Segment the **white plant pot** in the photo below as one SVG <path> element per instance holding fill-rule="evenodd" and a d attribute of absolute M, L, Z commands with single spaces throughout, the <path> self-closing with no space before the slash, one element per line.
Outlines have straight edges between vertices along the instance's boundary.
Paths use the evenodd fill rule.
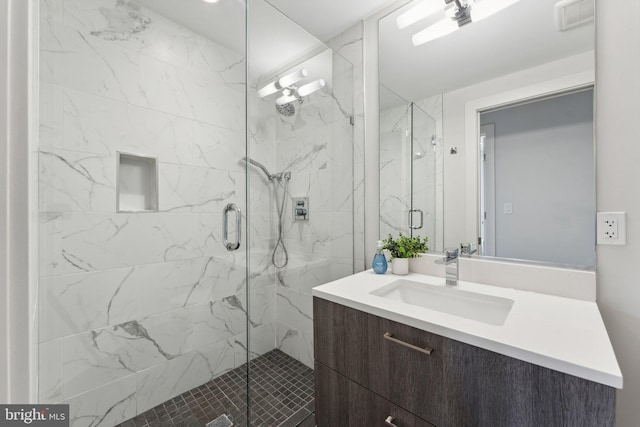
<path fill-rule="evenodd" d="M 398 275 L 407 275 L 409 271 L 409 258 L 394 258 L 392 261 L 392 273 Z"/>

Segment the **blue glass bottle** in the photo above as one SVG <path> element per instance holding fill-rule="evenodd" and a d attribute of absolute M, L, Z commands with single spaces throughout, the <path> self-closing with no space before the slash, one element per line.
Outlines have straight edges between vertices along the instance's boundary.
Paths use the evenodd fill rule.
<path fill-rule="evenodd" d="M 388 266 L 387 261 L 382 249 L 383 247 L 383 242 L 378 240 L 377 245 L 377 250 L 372 263 L 372 267 L 375 273 L 382 274 L 386 273 Z"/>

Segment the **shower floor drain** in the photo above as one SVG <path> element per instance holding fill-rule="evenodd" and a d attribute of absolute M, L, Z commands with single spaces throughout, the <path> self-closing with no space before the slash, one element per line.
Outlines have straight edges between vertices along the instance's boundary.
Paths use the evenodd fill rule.
<path fill-rule="evenodd" d="M 226 416 L 228 415 L 223 414 L 212 421 L 206 424 L 206 427 L 229 427 L 233 426 L 233 422 Z"/>

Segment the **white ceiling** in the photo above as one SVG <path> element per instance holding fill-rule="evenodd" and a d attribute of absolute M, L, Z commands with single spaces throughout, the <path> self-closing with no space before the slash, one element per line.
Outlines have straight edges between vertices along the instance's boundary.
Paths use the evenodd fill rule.
<path fill-rule="evenodd" d="M 396 17 L 412 5 L 409 4 L 380 20 L 380 81 L 407 100 L 412 101 L 445 92 L 594 49 L 595 36 L 593 23 L 564 32 L 556 31 L 554 16 L 554 4 L 559 0 L 522 0 L 514 5 L 482 21 L 470 24 L 449 35 L 418 47 L 412 47 L 411 35 L 427 26 L 424 21 L 413 25 L 401 31 L 396 27 Z"/>

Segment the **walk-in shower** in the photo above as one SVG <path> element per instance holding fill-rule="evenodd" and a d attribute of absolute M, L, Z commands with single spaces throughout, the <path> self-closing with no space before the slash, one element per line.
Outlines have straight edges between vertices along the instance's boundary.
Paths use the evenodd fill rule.
<path fill-rule="evenodd" d="M 298 26 L 264 0 L 209 3 L 196 0 L 45 0 L 39 2 L 39 159 L 38 402 L 70 404 L 70 426 L 205 425 L 223 414 L 238 426 L 276 426 L 297 413 L 299 418 L 313 412 L 313 338 L 312 287 L 354 273 L 354 254 L 364 252 L 354 244 L 354 199 L 354 180 L 355 154 L 353 117 L 363 113 L 354 108 L 354 65 Z M 286 93 L 260 98 L 257 89 L 292 70 L 308 70 L 306 78 L 286 86 L 304 98 L 291 120 L 283 120 L 273 104 Z M 314 209 L 307 221 L 296 221 L 287 198 L 309 200 Z M 224 246 L 223 211 L 229 215 L 229 233 L 242 241 Z M 322 79 L 321 90 L 306 93 L 304 86 Z M 235 221 L 227 207 L 237 206 Z"/>
<path fill-rule="evenodd" d="M 274 196 L 278 217 L 277 235 L 275 245 L 272 252 L 271 259 L 272 265 L 277 268 L 283 268 L 287 266 L 288 262 L 288 253 L 284 241 L 284 215 L 286 204 L 288 184 L 291 177 L 291 171 L 286 171 L 280 172 L 272 175 L 263 164 L 243 156 L 243 160 L 262 170 L 270 182 L 274 183 Z M 279 201 L 278 193 L 279 191 L 277 183 L 282 186 L 282 197 Z M 279 250 L 282 254 L 280 262 L 277 257 Z"/>

